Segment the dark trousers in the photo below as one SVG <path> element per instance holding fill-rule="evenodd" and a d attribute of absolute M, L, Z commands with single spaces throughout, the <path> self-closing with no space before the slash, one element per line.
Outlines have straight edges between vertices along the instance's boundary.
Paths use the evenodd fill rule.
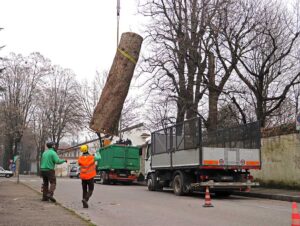
<path fill-rule="evenodd" d="M 82 180 L 82 184 L 83 196 L 83 200 L 84 198 L 87 202 L 92 195 L 94 188 L 94 178 L 91 179 L 87 180 Z"/>
<path fill-rule="evenodd" d="M 56 182 L 55 171 L 53 170 L 50 170 L 46 171 L 41 171 L 41 175 L 43 179 L 43 197 L 47 197 L 47 195 L 53 196 L 56 186 Z M 50 184 L 50 189 L 49 186 L 49 182 Z"/>

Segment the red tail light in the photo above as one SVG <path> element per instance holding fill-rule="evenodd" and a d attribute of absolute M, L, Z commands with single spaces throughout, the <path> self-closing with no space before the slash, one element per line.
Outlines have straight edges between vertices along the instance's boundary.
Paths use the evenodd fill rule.
<path fill-rule="evenodd" d="M 204 175 L 201 175 L 200 178 L 201 181 L 204 181 L 208 179 L 208 176 Z"/>
<path fill-rule="evenodd" d="M 248 180 L 253 181 L 253 179 L 254 179 L 252 175 L 249 174 L 247 177 Z"/>

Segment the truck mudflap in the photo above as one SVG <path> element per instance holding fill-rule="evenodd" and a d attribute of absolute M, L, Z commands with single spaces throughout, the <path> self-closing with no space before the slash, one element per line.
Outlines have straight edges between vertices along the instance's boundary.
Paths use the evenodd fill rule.
<path fill-rule="evenodd" d="M 257 182 L 253 182 L 249 181 L 245 182 L 216 182 L 212 180 L 209 181 L 197 183 L 193 183 L 190 185 L 192 190 L 196 190 L 205 187 L 215 188 L 219 188 L 238 189 L 244 189 L 252 187 L 259 186 L 259 183 Z"/>

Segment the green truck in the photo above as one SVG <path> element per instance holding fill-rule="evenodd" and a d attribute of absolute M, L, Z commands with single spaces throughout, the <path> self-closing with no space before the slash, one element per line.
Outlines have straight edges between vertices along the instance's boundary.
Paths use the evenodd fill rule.
<path fill-rule="evenodd" d="M 99 182 L 102 184 L 108 184 L 112 183 L 121 182 L 128 184 L 130 184 L 137 179 L 137 174 L 140 168 L 140 156 L 139 154 L 140 148 L 133 146 L 129 146 L 113 144 L 100 149 L 96 152 L 99 152 L 101 156 L 101 160 L 97 162 L 97 175 L 95 178 L 95 182 Z"/>

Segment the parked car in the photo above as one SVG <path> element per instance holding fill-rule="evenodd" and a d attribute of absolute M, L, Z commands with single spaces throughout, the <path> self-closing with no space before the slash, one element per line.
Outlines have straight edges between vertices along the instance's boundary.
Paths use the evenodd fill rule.
<path fill-rule="evenodd" d="M 14 173 L 12 171 L 6 170 L 2 167 L 0 167 L 0 176 L 3 176 L 7 178 L 12 177 Z"/>
<path fill-rule="evenodd" d="M 78 166 L 73 166 L 70 168 L 69 177 L 72 178 L 74 177 L 79 178 L 80 174 L 80 167 Z"/>

